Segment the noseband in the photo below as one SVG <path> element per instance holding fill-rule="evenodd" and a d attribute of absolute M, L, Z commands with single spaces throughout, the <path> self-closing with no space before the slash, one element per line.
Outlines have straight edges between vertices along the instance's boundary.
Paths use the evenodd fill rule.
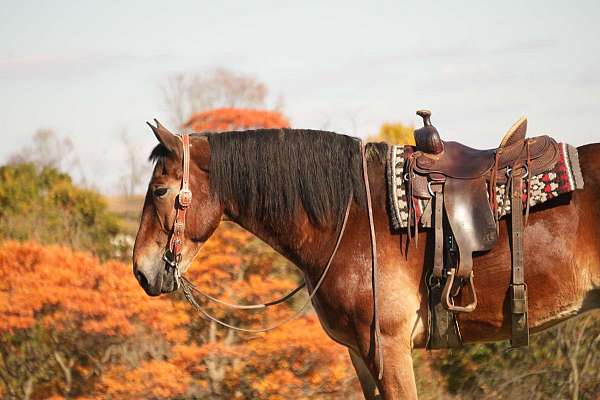
<path fill-rule="evenodd" d="M 176 285 L 179 288 L 180 276 L 178 265 L 181 261 L 184 238 L 187 208 L 191 205 L 192 199 L 192 193 L 189 187 L 190 139 L 188 133 L 183 133 L 180 137 L 183 144 L 183 170 L 180 190 L 175 201 L 175 207 L 176 213 L 175 218 L 171 232 L 168 247 L 165 251 L 162 258 L 166 263 L 174 269 Z"/>

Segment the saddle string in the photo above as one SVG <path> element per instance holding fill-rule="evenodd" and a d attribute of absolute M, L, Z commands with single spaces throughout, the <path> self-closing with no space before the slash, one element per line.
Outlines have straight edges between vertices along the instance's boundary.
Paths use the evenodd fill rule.
<path fill-rule="evenodd" d="M 527 227 L 530 210 L 530 198 L 531 188 L 532 174 L 528 172 L 531 171 L 530 165 L 531 161 L 530 140 L 526 138 L 527 161 L 526 160 L 527 175 L 526 204 L 526 208 L 524 225 Z"/>
<path fill-rule="evenodd" d="M 411 153 L 408 160 L 408 190 L 407 197 L 408 211 L 408 215 L 407 236 L 408 244 L 410 244 L 412 240 L 413 234 L 415 238 L 415 247 L 419 246 L 418 245 L 418 223 L 417 212 L 416 208 L 414 204 L 413 189 L 413 182 L 414 167 L 416 160 L 414 156 L 415 153 Z M 411 233 L 411 225 L 413 221 L 415 226 Z M 411 246 L 407 245 L 407 257 L 408 255 L 408 248 Z"/>
<path fill-rule="evenodd" d="M 501 149 L 500 147 L 496 152 L 493 166 L 491 173 L 489 187 L 489 199 L 496 223 L 497 229 L 499 228 L 498 224 L 499 222 L 500 210 L 498 206 L 498 202 L 496 197 L 497 175 Z M 525 192 L 526 202 L 524 225 L 527 225 L 530 212 L 530 202 L 529 202 L 532 184 L 532 177 L 529 173 L 531 165 L 531 154 L 530 141 L 529 138 L 525 140 L 526 151 L 527 157 L 525 166 L 526 170 L 524 178 L 527 178 L 526 194 Z M 509 175 L 505 188 L 509 188 L 511 183 L 512 174 Z M 506 200 L 506 189 L 503 198 L 503 204 Z M 514 170 L 515 165 L 513 165 L 511 170 Z"/>
<path fill-rule="evenodd" d="M 500 158 L 501 148 L 498 148 L 495 153 L 494 162 L 491 173 L 489 187 L 489 199 L 494 217 L 496 225 L 496 229 L 499 230 L 499 216 L 498 203 L 496 195 L 497 177 L 499 162 Z"/>
<path fill-rule="evenodd" d="M 327 263 L 320 276 L 313 290 L 307 299 L 299 310 L 289 317 L 271 326 L 265 328 L 255 329 L 244 328 L 230 324 L 215 317 L 206 311 L 196 300 L 193 295 L 192 291 L 194 291 L 195 286 L 180 274 L 178 268 L 175 269 L 175 277 L 181 286 L 184 295 L 191 305 L 207 319 L 227 328 L 237 331 L 249 333 L 263 333 L 277 328 L 297 318 L 301 315 L 317 293 L 329 271 L 333 261 L 337 252 L 345 231 L 354 194 L 350 193 L 345 212 L 344 218 L 337 237 L 336 243 Z M 304 287 L 306 284 L 305 282 L 285 296 L 271 302 L 258 305 L 250 305 L 248 309 L 262 309 L 272 305 L 278 304 L 288 299 Z M 239 308 L 243 309 L 248 306 L 230 304 L 235 308 Z M 230 305 L 217 299 L 209 297 L 221 304 Z M 202 293 L 196 288 L 195 291 Z"/>

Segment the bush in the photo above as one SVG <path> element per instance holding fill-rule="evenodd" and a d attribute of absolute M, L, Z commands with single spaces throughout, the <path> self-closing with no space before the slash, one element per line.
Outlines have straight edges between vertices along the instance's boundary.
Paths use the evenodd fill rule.
<path fill-rule="evenodd" d="M 553 398 L 596 399 L 600 391 L 600 323 L 599 314 L 595 312 L 580 317 L 538 334 L 532 336 L 529 349 L 507 351 L 508 346 L 507 342 L 499 343 L 471 344 L 461 349 L 453 350 L 440 354 L 434 362 L 435 366 L 445 378 L 449 393 L 467 398 L 506 399 L 525 398 L 524 392 L 532 399 Z"/>
<path fill-rule="evenodd" d="M 107 206 L 102 196 L 95 191 L 78 187 L 73 184 L 70 176 L 54 168 L 48 167 L 38 170 L 32 163 L 0 166 L 0 239 L 9 239 L 21 241 L 33 240 L 46 244 L 65 244 L 73 248 L 90 251 L 104 259 L 109 258 L 115 249 L 110 240 L 120 232 L 117 218 L 107 211 Z"/>

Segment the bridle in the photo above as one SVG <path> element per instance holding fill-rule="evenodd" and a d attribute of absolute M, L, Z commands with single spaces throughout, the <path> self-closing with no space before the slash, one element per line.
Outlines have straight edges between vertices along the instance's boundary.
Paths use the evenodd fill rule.
<path fill-rule="evenodd" d="M 178 267 L 181 260 L 184 238 L 187 210 L 192 202 L 192 193 L 189 187 L 190 142 L 190 138 L 188 133 L 184 133 L 180 136 L 183 146 L 183 170 L 182 174 L 181 187 L 175 201 L 175 207 L 176 213 L 167 248 L 164 253 L 162 259 L 170 266 L 174 268 L 176 288 L 179 288 L 180 278 L 180 272 Z"/>
<path fill-rule="evenodd" d="M 174 269 L 175 283 L 177 289 L 181 287 L 186 298 L 192 305 L 196 309 L 209 320 L 231 329 L 243 332 L 258 333 L 269 331 L 299 317 L 310 303 L 318 291 L 329 271 L 343 237 L 348 220 L 354 194 L 352 191 L 349 195 L 342 224 L 338 232 L 335 245 L 326 265 L 312 291 L 301 308 L 292 315 L 276 324 L 265 328 L 257 329 L 247 329 L 231 325 L 215 317 L 206 311 L 194 298 L 192 292 L 196 292 L 211 301 L 236 309 L 263 309 L 285 302 L 307 285 L 304 282 L 285 296 L 267 303 L 244 305 L 227 303 L 204 293 L 182 275 L 178 268 L 181 260 L 184 238 L 187 209 L 192 205 L 192 193 L 189 186 L 190 138 L 188 133 L 183 133 L 179 137 L 183 144 L 182 173 L 181 187 L 175 202 L 176 213 L 167 248 L 164 253 L 162 259 Z M 367 168 L 367 164 L 364 145 L 361 140 L 360 147 L 362 162 L 363 179 L 366 193 L 368 217 L 370 230 L 372 261 L 372 278 L 374 306 L 374 332 L 379 364 L 379 379 L 382 379 L 383 371 L 383 348 L 379 323 L 378 302 L 378 285 L 377 250 L 370 189 Z"/>

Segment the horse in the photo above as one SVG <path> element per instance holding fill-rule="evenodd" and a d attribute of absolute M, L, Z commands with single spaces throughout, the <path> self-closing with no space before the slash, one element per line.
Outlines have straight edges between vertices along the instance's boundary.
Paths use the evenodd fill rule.
<path fill-rule="evenodd" d="M 362 172 L 361 142 L 355 138 L 330 132 L 292 129 L 274 129 L 212 134 L 194 134 L 190 136 L 189 187 L 193 195 L 185 220 L 177 272 L 185 272 L 194 257 L 224 218 L 235 222 L 261 239 L 296 265 L 303 273 L 309 292 L 313 291 L 339 238 L 339 245 L 328 274 L 311 300 L 322 327 L 333 340 L 347 347 L 366 399 L 409 399 L 417 397 L 411 350 L 426 347 L 428 327 L 428 303 L 425 276 L 433 258 L 432 231 L 422 230 L 418 233 L 419 246 L 406 253 L 402 245 L 402 234 L 392 231 L 388 216 L 385 171 L 386 143 L 368 144 L 366 151 L 373 220 L 377 246 L 379 311 L 375 312 L 371 252 L 370 223 Z M 532 209 L 525 231 L 525 277 L 529 290 L 529 327 L 533 334 L 569 318 L 600 306 L 600 209 L 597 204 L 600 194 L 600 143 L 577 148 L 586 187 Z M 154 168 L 145 199 L 133 254 L 133 273 L 141 286 L 150 297 L 174 291 L 179 286 L 170 260 L 164 257 L 176 217 L 177 196 L 181 189 L 183 141 L 156 121 L 156 126 L 150 125 L 159 143 L 151 153 Z M 475 284 L 480 289 L 478 308 L 471 313 L 459 315 L 459 321 L 463 341 L 467 343 L 510 339 L 511 317 L 508 292 L 511 276 L 510 230 L 505 218 L 499 222 L 499 239 L 495 248 L 474 258 Z M 383 357 L 379 357 L 374 330 L 374 314 L 378 317 Z M 340 237 L 342 221 L 347 225 Z"/>

